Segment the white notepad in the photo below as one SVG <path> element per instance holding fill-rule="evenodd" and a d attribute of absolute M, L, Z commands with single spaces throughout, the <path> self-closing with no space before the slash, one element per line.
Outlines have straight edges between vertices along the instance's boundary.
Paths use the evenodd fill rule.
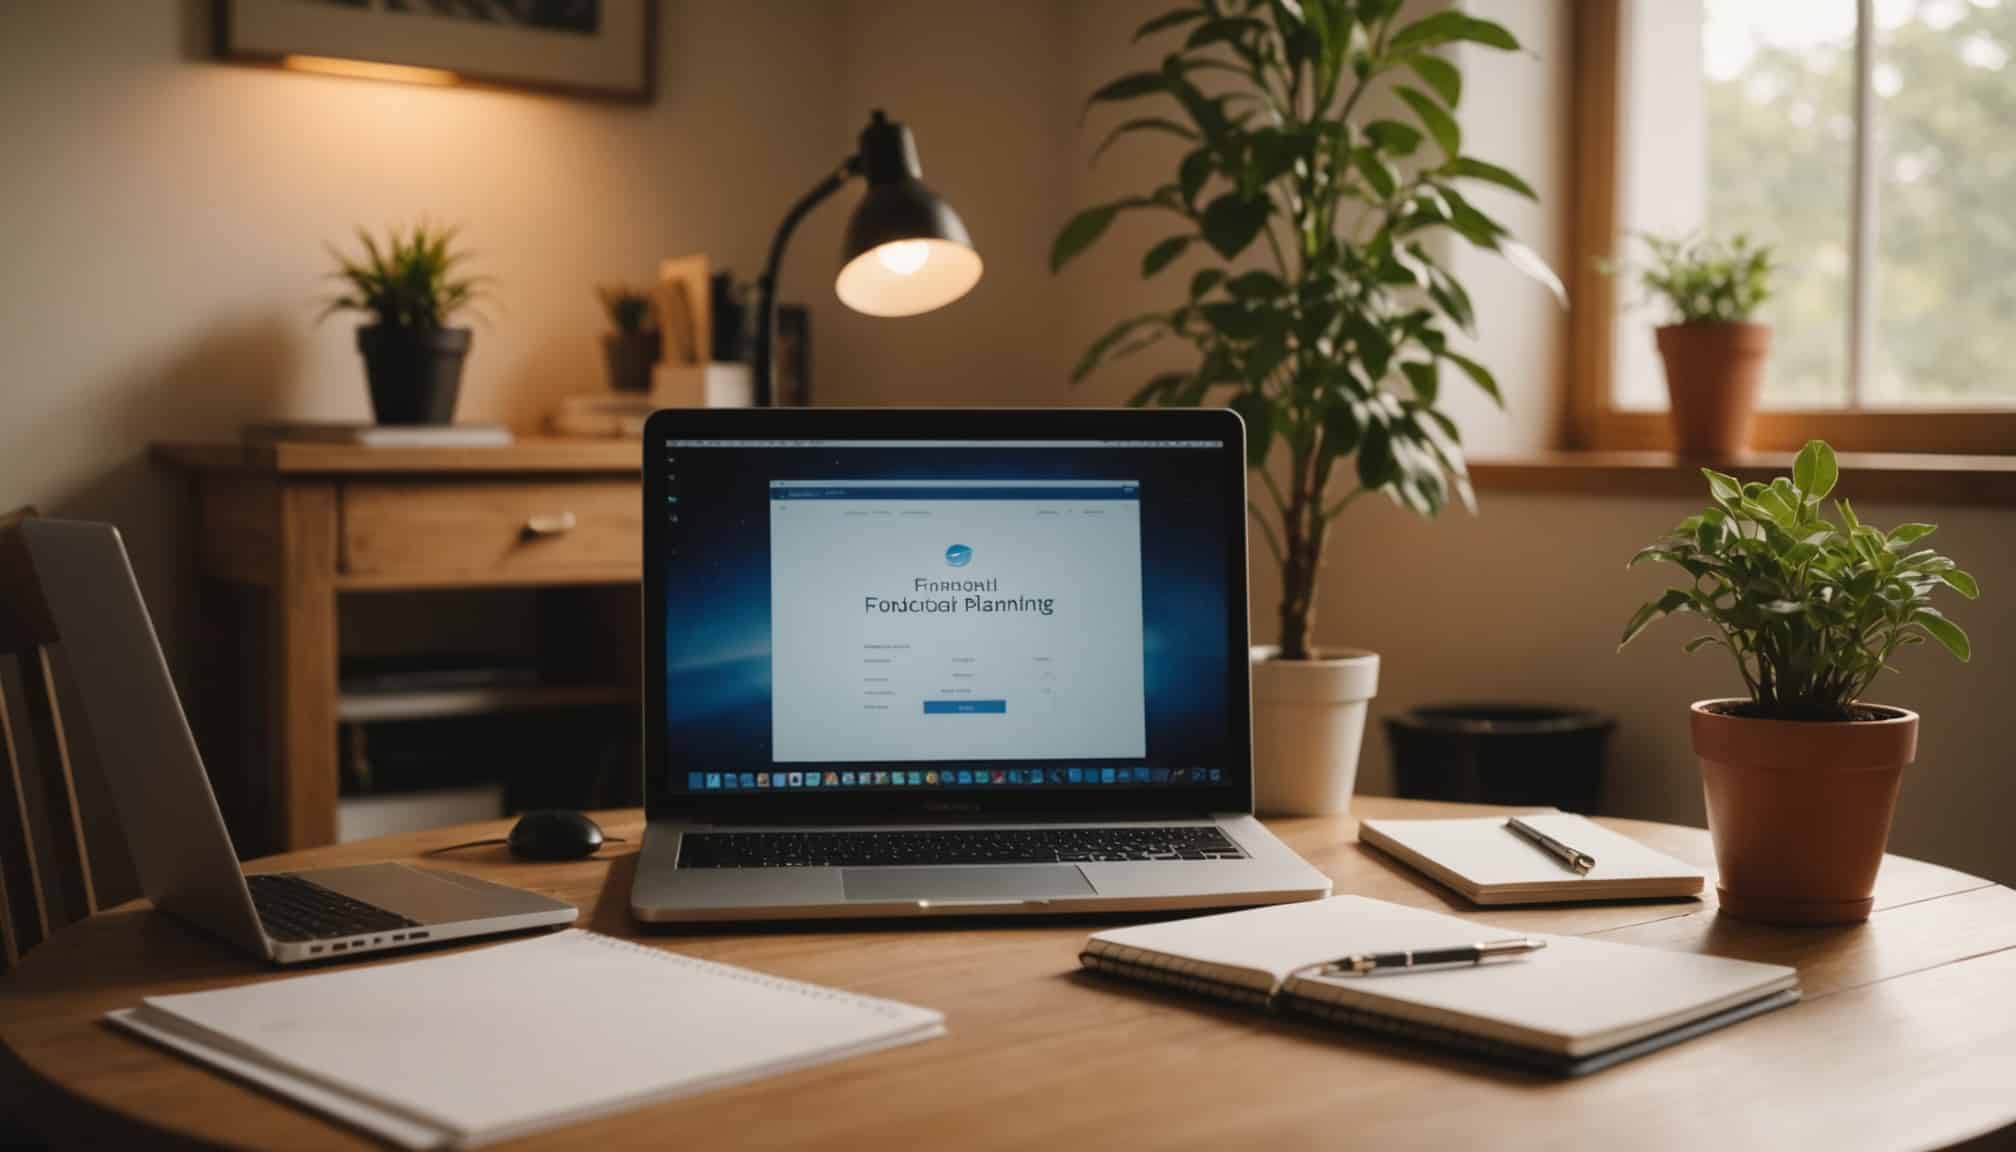
<path fill-rule="evenodd" d="M 577 929 L 474 951 L 311 975 L 201 993 L 147 998 L 139 1008 L 110 1015 L 122 1027 L 409 1148 L 470 1147 L 748 1080 L 943 1035 L 942 1014 L 665 952 Z"/>
<path fill-rule="evenodd" d="M 1521 819 L 1561 841 L 1596 858 L 1596 867 L 1580 875 L 1538 846 L 1507 829 L 1504 817 L 1361 821 L 1358 838 L 1484 906 L 1595 900 L 1679 898 L 1700 893 L 1706 879 L 1700 870 L 1576 814 L 1560 812 L 1522 814 Z"/>
<path fill-rule="evenodd" d="M 1098 933 L 1091 937 L 1080 960 L 1089 968 L 1238 1002 L 1261 1004 L 1353 1026 L 1506 1058 L 1570 1076 L 1585 1073 L 1797 1000 L 1797 972 L 1792 968 L 1566 936 L 1546 936 L 1547 948 L 1523 958 L 1484 964 L 1355 976 L 1321 976 L 1297 971 L 1347 955 L 1451 947 L 1531 933 L 1485 926 L 1442 914 L 1361 897 L 1340 897 Z"/>

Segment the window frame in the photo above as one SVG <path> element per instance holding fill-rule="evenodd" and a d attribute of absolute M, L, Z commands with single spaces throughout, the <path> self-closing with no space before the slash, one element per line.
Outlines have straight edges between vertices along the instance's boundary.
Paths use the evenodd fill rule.
<path fill-rule="evenodd" d="M 1667 412 L 1617 409 L 1612 400 L 1617 292 L 1614 280 L 1597 269 L 1599 260 L 1614 253 L 1618 230 L 1617 207 L 1621 40 L 1624 0 L 1578 0 L 1573 4 L 1571 106 L 1575 144 L 1571 187 L 1570 356 L 1564 427 L 1569 449 L 1671 451 L 1672 435 Z M 1750 446 L 1758 452 L 1792 452 L 1810 438 L 1825 438 L 1841 451 L 1986 455 L 2016 454 L 2016 409 L 1904 408 L 1759 409 Z M 1863 195 L 1870 173 L 1866 126 L 1870 115 L 1870 0 L 1861 0 L 1858 24 L 1857 151 L 1852 222 L 1858 233 L 1851 260 L 1865 260 L 1874 214 L 1873 198 Z M 1850 356 L 1862 354 L 1871 338 L 1867 300 L 1874 277 L 1865 272 L 1853 279 Z"/>

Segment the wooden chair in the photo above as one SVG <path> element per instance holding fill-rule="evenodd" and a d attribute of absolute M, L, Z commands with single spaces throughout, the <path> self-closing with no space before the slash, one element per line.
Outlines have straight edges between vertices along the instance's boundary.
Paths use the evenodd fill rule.
<path fill-rule="evenodd" d="M 0 692 L 0 767 L 6 773 L 0 789 L 0 923 L 0 969 L 9 968 L 57 928 L 96 912 L 97 905 L 50 656 L 57 635 L 18 525 L 35 511 L 27 508 L 0 516 L 0 656 L 18 660 L 23 715 L 15 715 L 4 690 Z M 38 779 L 47 834 L 38 853 L 29 779 Z"/>

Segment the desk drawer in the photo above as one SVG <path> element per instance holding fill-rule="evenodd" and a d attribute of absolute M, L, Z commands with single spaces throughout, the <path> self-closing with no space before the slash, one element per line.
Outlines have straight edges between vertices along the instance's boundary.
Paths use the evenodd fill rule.
<path fill-rule="evenodd" d="M 533 581 L 558 576 L 589 580 L 639 580 L 642 554 L 641 493 L 635 481 L 561 480 L 532 483 L 511 481 L 437 482 L 422 481 L 362 482 L 344 485 L 341 503 L 342 570 L 346 577 L 407 579 L 425 583 Z"/>

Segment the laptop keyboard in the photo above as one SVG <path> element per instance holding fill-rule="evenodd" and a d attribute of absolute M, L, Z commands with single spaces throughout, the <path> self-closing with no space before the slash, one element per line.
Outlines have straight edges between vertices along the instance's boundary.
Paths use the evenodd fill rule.
<path fill-rule="evenodd" d="M 283 874 L 249 875 L 246 879 L 258 916 L 268 937 L 284 942 L 337 938 L 421 926 L 418 922 L 338 893 L 297 876 Z"/>
<path fill-rule="evenodd" d="M 793 867 L 1061 863 L 1175 860 L 1224 860 L 1244 858 L 1245 854 L 1215 826 L 1119 827 L 886 831 L 720 832 L 686 834 L 682 839 L 678 868 L 784 868 Z"/>

